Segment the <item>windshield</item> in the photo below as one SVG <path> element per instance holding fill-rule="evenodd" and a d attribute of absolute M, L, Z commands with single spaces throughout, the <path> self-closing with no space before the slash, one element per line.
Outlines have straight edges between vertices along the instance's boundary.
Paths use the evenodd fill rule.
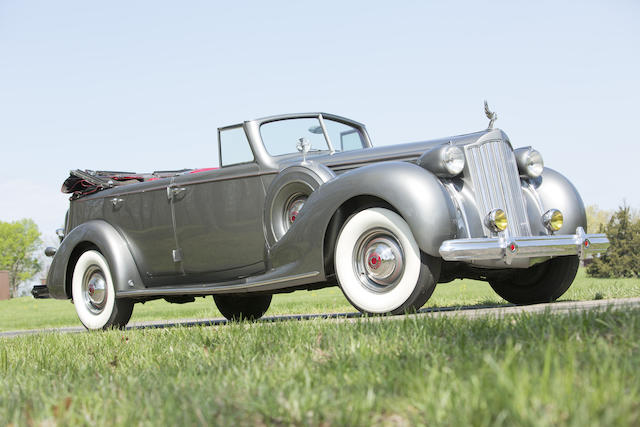
<path fill-rule="evenodd" d="M 265 148 L 270 155 L 275 156 L 297 153 L 296 145 L 302 137 L 312 145 L 310 151 L 330 151 L 330 146 L 326 139 L 319 116 L 309 118 L 295 118 L 268 122 L 261 125 L 260 132 Z M 336 152 L 354 150 L 366 147 L 364 138 L 359 130 L 353 126 L 329 119 L 323 118 L 324 125 L 331 144 Z"/>

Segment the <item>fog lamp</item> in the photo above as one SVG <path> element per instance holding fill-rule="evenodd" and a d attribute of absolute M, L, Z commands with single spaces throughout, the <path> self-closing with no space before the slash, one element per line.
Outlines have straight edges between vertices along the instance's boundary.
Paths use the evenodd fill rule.
<path fill-rule="evenodd" d="M 495 209 L 488 213 L 485 219 L 485 223 L 488 228 L 495 232 L 500 232 L 506 229 L 508 224 L 507 219 L 506 213 L 501 209 Z"/>
<path fill-rule="evenodd" d="M 563 224 L 563 215 L 559 210 L 555 209 L 550 209 L 542 216 L 542 221 L 545 227 L 552 232 L 560 230 Z"/>

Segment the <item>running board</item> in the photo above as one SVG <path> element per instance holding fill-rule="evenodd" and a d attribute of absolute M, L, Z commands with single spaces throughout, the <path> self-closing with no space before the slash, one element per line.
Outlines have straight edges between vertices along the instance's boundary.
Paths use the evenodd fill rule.
<path fill-rule="evenodd" d="M 193 295 L 197 296 L 230 293 L 244 293 L 275 290 L 284 287 L 289 287 L 309 283 L 308 279 L 318 276 L 320 273 L 317 271 L 284 277 L 262 280 L 254 282 L 247 282 L 231 284 L 215 284 L 193 285 L 162 287 L 157 287 L 141 289 L 117 291 L 116 298 L 140 298 L 156 296 L 170 296 Z"/>

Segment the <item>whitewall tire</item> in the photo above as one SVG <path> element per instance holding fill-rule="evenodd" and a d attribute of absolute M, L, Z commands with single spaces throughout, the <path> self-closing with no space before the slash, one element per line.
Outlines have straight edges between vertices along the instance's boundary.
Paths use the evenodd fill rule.
<path fill-rule="evenodd" d="M 73 302 L 80 320 L 87 329 L 107 329 L 113 327 L 124 327 L 130 319 L 134 303 L 128 300 L 116 300 L 115 295 L 115 290 L 111 273 L 108 263 L 102 254 L 95 250 L 90 250 L 83 253 L 79 258 L 74 268 L 72 279 L 72 294 Z"/>
<path fill-rule="evenodd" d="M 419 309 L 432 294 L 438 279 L 440 262 L 422 253 L 408 225 L 400 215 L 388 209 L 380 208 L 370 208 L 361 211 L 350 217 L 343 226 L 338 237 L 335 250 L 335 271 L 339 284 L 348 300 L 359 310 L 366 313 L 383 314 L 381 313 L 398 314 Z"/>

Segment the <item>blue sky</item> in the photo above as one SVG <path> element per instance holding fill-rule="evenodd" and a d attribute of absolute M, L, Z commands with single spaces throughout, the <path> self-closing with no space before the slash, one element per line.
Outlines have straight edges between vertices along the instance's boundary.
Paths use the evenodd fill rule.
<path fill-rule="evenodd" d="M 500 117 L 496 124 L 508 134 L 515 146 L 532 145 L 543 153 L 546 165 L 564 173 L 574 182 L 586 203 L 614 209 L 625 200 L 633 207 L 640 207 L 637 125 L 640 115 L 640 1 L 464 2 L 289 2 L 31 1 L 0 0 L 0 221 L 33 217 L 48 235 L 61 223 L 69 201 L 58 189 L 71 168 L 146 171 L 217 165 L 216 127 L 268 115 L 302 111 L 328 111 L 366 123 L 375 146 L 436 138 L 486 128 L 482 102 L 485 98 Z"/>

